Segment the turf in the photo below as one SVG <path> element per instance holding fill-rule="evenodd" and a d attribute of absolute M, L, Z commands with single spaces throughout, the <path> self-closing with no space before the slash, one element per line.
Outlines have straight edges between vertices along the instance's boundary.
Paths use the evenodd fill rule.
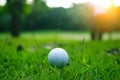
<path fill-rule="evenodd" d="M 43 34 L 44 38 L 40 37 L 31 36 L 27 37 L 23 34 L 21 35 L 25 37 L 13 38 L 6 34 L 0 36 L 0 80 L 120 80 L 120 63 L 119 65 L 116 61 L 116 57 L 120 59 L 120 55 L 110 55 L 106 54 L 106 50 L 110 49 L 111 48 L 120 48 L 120 40 L 98 41 L 92 41 L 72 40 L 65 39 L 58 37 L 57 37 L 54 32 L 53 36 L 52 33 L 49 37 L 44 35 Z M 54 47 L 59 47 L 63 48 L 68 52 L 69 56 L 70 65 L 67 66 L 60 70 L 57 69 L 50 66 L 47 59 L 48 54 L 51 49 L 56 48 Z M 23 48 L 18 50 L 18 47 L 19 45 Z"/>

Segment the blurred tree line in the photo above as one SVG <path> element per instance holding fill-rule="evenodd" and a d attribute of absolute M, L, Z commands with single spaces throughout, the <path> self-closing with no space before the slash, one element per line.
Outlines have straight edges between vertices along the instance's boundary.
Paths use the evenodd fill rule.
<path fill-rule="evenodd" d="M 4 6 L 0 6 L 0 32 L 3 32 L 10 31 L 13 36 L 18 36 L 21 30 L 22 31 L 26 31 L 41 30 L 45 29 L 64 30 L 82 30 L 91 29 L 91 31 L 95 34 L 94 32 L 98 29 L 96 29 L 92 31 L 91 26 L 97 26 L 99 25 L 93 25 L 93 9 L 86 4 L 73 4 L 73 7 L 69 8 L 70 9 L 65 9 L 61 7 L 57 8 L 49 8 L 43 0 L 34 0 L 32 4 L 30 5 L 26 4 L 26 0 L 7 0 L 7 4 Z M 120 7 L 117 8 L 113 10 L 117 10 L 113 12 L 117 12 L 117 15 L 119 15 L 120 11 Z M 102 23 L 105 23 L 102 21 L 101 19 Z M 118 20 L 118 24 L 119 22 L 120 20 Z M 97 27 L 93 27 L 95 28 Z"/>
<path fill-rule="evenodd" d="M 86 9 L 85 10 L 86 6 L 82 4 L 76 5 L 75 3 L 74 6 L 72 8 L 66 9 L 60 7 L 58 8 L 50 8 L 46 5 L 44 1 L 40 0 L 34 0 L 34 2 L 30 5 L 26 4 L 25 1 L 26 0 L 7 0 L 7 4 L 5 6 L 1 6 L 0 9 L 0 32 L 9 31 L 11 31 L 12 35 L 19 35 L 20 30 L 24 30 L 27 31 L 27 30 L 31 31 L 36 30 L 49 29 L 53 29 L 70 30 L 85 30 L 88 25 L 87 21 L 86 21 L 89 16 L 89 15 Z"/>

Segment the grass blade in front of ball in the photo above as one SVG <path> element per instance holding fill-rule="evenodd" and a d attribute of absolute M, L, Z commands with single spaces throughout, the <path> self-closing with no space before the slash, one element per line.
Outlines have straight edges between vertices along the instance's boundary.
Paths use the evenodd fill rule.
<path fill-rule="evenodd" d="M 62 73 L 63 68 L 59 69 L 58 70 L 58 80 L 60 80 Z"/>

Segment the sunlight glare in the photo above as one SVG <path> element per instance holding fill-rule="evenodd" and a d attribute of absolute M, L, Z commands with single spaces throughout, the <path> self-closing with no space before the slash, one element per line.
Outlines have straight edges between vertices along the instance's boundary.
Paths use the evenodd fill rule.
<path fill-rule="evenodd" d="M 113 1 L 115 6 L 117 7 L 120 6 L 120 0 L 115 0 Z"/>
<path fill-rule="evenodd" d="M 82 3 L 87 3 L 90 2 L 88 3 L 93 3 L 97 4 L 102 7 L 105 8 L 110 8 L 111 6 L 110 0 L 45 0 L 48 6 L 51 7 L 59 7 L 68 8 L 72 6 L 74 2 L 75 4 Z M 120 0 L 113 0 L 114 3 L 113 3 L 116 7 L 120 6 Z"/>
<path fill-rule="evenodd" d="M 110 1 L 111 0 L 98 0 L 100 1 L 96 0 L 97 1 L 93 0 L 95 1 L 91 0 L 89 1 L 96 4 L 97 4 L 102 7 L 105 8 L 109 8 L 111 6 Z"/>
<path fill-rule="evenodd" d="M 0 0 L 0 6 L 4 6 L 6 4 L 6 0 Z"/>
<path fill-rule="evenodd" d="M 73 1 L 71 0 L 46 0 L 46 4 L 50 7 L 59 7 L 68 8 L 72 6 Z"/>
<path fill-rule="evenodd" d="M 33 2 L 33 0 L 26 0 L 27 5 L 28 4 L 32 4 Z"/>
<path fill-rule="evenodd" d="M 86 3 L 90 1 L 88 0 L 73 0 L 73 2 L 77 4 L 78 3 Z"/>

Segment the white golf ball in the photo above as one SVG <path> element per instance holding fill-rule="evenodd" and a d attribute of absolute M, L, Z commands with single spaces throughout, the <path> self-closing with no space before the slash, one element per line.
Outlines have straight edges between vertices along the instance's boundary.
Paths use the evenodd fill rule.
<path fill-rule="evenodd" d="M 58 68 L 62 68 L 68 64 L 68 62 L 69 58 L 67 53 L 64 49 L 60 48 L 55 48 L 51 50 L 48 55 L 48 61 L 51 66 L 56 66 Z"/>

